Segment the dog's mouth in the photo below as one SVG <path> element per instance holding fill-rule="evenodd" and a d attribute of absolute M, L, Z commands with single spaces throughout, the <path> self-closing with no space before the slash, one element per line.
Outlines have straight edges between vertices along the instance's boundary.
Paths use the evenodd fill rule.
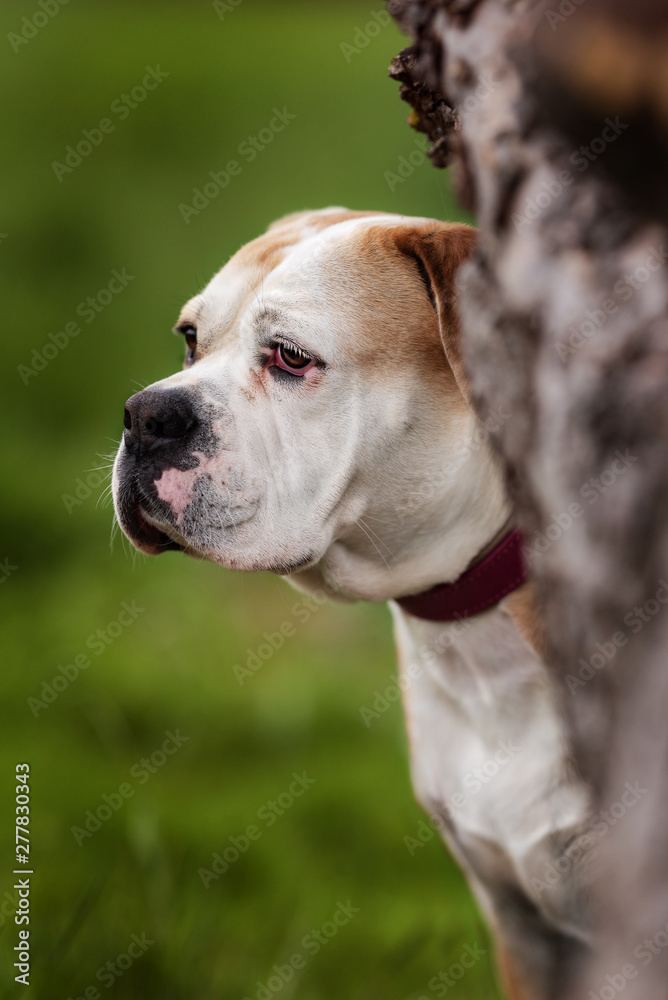
<path fill-rule="evenodd" d="M 131 489 L 127 488 L 122 491 L 122 498 L 118 505 L 118 519 L 124 531 L 137 549 L 146 554 L 157 555 L 167 551 L 187 551 L 187 546 L 178 541 L 162 527 L 155 523 L 142 506 L 142 495 L 135 483 Z"/>
<path fill-rule="evenodd" d="M 178 551 L 200 558 L 218 559 L 217 549 L 209 547 L 213 533 L 237 530 L 255 517 L 260 504 L 259 500 L 222 508 L 215 507 L 210 478 L 204 474 L 196 480 L 186 503 L 183 497 L 176 498 L 181 504 L 181 509 L 164 500 L 155 489 L 155 480 L 151 478 L 147 481 L 141 470 L 125 470 L 121 468 L 116 472 L 115 502 L 117 518 L 123 531 L 138 550 L 149 555 L 158 555 L 167 551 Z M 149 474 L 152 478 L 156 471 L 152 470 Z"/>
<path fill-rule="evenodd" d="M 136 497 L 133 508 L 133 519 L 138 531 L 137 537 L 133 537 L 134 544 L 143 551 L 149 554 L 156 555 L 166 551 L 186 551 L 186 546 L 177 541 L 150 520 L 142 509 L 140 499 Z"/>

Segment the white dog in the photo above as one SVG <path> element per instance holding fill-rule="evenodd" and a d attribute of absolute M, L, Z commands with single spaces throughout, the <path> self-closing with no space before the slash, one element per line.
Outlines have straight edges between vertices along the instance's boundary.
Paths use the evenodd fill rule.
<path fill-rule="evenodd" d="M 324 590 L 334 598 L 392 602 L 416 792 L 463 868 L 497 935 L 500 963 L 513 998 L 554 996 L 588 939 L 583 896 L 596 839 L 588 792 L 573 769 L 555 690 L 540 651 L 540 635 L 499 464 L 474 414 L 459 349 L 454 272 L 473 247 L 475 231 L 464 225 L 336 208 L 287 216 L 237 253 L 200 294 L 184 305 L 177 327 L 188 345 L 184 370 L 134 395 L 125 406 L 125 434 L 115 463 L 113 483 L 117 520 L 137 548 L 153 555 L 172 548 L 205 557 L 232 569 L 276 571 L 302 590 Z"/>

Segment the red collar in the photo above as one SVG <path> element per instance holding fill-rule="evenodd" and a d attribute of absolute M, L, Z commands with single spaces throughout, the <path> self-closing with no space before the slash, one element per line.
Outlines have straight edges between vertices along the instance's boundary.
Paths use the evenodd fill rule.
<path fill-rule="evenodd" d="M 496 548 L 479 563 L 464 573 L 453 583 L 440 585 L 421 593 L 396 599 L 396 603 L 412 616 L 431 621 L 450 621 L 478 614 L 490 608 L 522 584 L 529 577 L 522 553 L 523 540 L 518 531 L 512 530 L 499 544 Z"/>

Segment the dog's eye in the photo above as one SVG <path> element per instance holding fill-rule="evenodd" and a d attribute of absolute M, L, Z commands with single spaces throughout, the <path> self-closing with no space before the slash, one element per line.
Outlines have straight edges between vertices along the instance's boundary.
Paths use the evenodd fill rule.
<path fill-rule="evenodd" d="M 295 345 L 286 343 L 278 343 L 276 351 L 276 364 L 282 369 L 293 372 L 302 374 L 314 365 L 313 359 L 301 349 Z"/>
<path fill-rule="evenodd" d="M 185 337 L 187 349 L 185 364 L 190 365 L 195 362 L 195 358 L 197 343 L 197 333 L 196 329 L 193 325 L 185 323 L 176 328 L 177 332 Z"/>

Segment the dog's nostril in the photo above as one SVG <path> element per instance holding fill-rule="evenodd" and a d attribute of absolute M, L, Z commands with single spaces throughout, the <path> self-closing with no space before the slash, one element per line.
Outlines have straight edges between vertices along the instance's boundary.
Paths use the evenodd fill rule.
<path fill-rule="evenodd" d="M 131 430 L 132 426 L 132 418 L 129 409 L 125 406 L 124 413 L 124 419 L 123 417 L 124 428 L 127 430 Z"/>
<path fill-rule="evenodd" d="M 162 435 L 167 438 L 180 438 L 185 436 L 194 425 L 195 421 L 192 417 L 178 411 L 172 411 L 162 423 L 161 428 Z"/>
<path fill-rule="evenodd" d="M 177 439 L 185 436 L 194 425 L 195 420 L 174 410 L 163 419 L 158 416 L 153 415 L 146 418 L 143 425 L 144 433 L 147 437 L 155 439 Z"/>

